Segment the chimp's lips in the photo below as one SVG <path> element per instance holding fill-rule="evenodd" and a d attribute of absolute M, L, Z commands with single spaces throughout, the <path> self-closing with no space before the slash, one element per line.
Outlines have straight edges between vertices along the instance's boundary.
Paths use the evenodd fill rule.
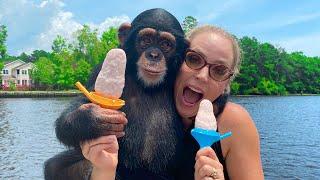
<path fill-rule="evenodd" d="M 158 76 L 162 75 L 165 71 L 153 70 L 154 69 L 142 68 L 141 67 L 142 71 L 143 71 L 148 74 L 152 76 Z"/>

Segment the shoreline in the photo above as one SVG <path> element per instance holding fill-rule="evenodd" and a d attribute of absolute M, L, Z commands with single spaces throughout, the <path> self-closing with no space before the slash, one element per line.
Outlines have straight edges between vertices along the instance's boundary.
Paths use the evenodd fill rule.
<path fill-rule="evenodd" d="M 0 98 L 28 98 L 32 97 L 32 98 L 51 97 L 74 97 L 82 94 L 79 90 L 75 90 L 57 91 L 1 91 L 0 89 Z M 259 97 L 263 96 L 270 97 L 275 96 L 273 97 L 298 96 L 320 96 L 320 94 L 288 94 L 286 95 L 229 95 L 232 97 Z"/>
<path fill-rule="evenodd" d="M 320 94 L 289 94 L 285 95 L 229 95 L 232 97 L 263 97 L 261 96 L 270 97 L 282 97 L 297 96 L 320 96 Z"/>
<path fill-rule="evenodd" d="M 80 91 L 76 90 L 69 90 L 67 91 L 0 91 L 0 98 L 34 98 L 51 97 L 74 97 L 82 94 Z"/>

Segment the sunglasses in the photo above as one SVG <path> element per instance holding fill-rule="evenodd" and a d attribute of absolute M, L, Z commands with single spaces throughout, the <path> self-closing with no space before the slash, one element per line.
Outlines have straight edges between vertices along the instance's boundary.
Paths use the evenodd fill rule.
<path fill-rule="evenodd" d="M 186 52 L 185 61 L 186 65 L 190 68 L 194 70 L 199 70 L 206 66 L 207 65 L 209 65 L 209 75 L 212 79 L 220 82 L 224 81 L 228 79 L 233 75 L 233 71 L 232 71 L 226 66 L 222 64 L 209 64 L 202 55 L 191 49 L 188 49 Z"/>

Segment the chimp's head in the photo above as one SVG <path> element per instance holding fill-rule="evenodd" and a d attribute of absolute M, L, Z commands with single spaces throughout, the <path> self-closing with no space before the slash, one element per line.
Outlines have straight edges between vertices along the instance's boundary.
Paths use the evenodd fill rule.
<path fill-rule="evenodd" d="M 184 39 L 184 33 L 177 19 L 170 13 L 163 9 L 151 9 L 143 12 L 136 17 L 131 24 L 125 23 L 120 26 L 118 35 L 120 40 L 121 45 L 127 54 L 127 66 L 126 70 L 130 76 L 136 76 L 136 80 L 146 88 L 156 88 L 169 83 L 173 84 L 177 73 L 183 61 L 185 51 L 188 46 L 188 42 Z"/>

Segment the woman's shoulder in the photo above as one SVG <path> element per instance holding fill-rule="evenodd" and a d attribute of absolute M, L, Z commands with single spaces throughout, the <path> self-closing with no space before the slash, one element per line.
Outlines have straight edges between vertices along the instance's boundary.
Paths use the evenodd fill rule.
<path fill-rule="evenodd" d="M 228 102 L 225 107 L 224 111 L 222 113 L 218 118 L 218 126 L 219 130 L 221 133 L 225 133 L 230 131 L 232 132 L 232 136 L 222 141 L 223 151 L 224 157 L 225 157 L 230 149 L 235 147 L 240 148 L 239 146 L 244 147 L 243 145 L 249 145 L 257 141 L 259 141 L 259 137 L 257 129 L 254 122 L 249 113 L 244 107 L 238 104 L 230 102 Z"/>
<path fill-rule="evenodd" d="M 239 126 L 244 126 L 244 125 L 253 123 L 253 121 L 250 115 L 246 109 L 242 106 L 238 104 L 232 102 L 228 102 L 225 107 L 219 118 L 220 124 L 223 126 L 221 127 L 232 128 Z"/>

